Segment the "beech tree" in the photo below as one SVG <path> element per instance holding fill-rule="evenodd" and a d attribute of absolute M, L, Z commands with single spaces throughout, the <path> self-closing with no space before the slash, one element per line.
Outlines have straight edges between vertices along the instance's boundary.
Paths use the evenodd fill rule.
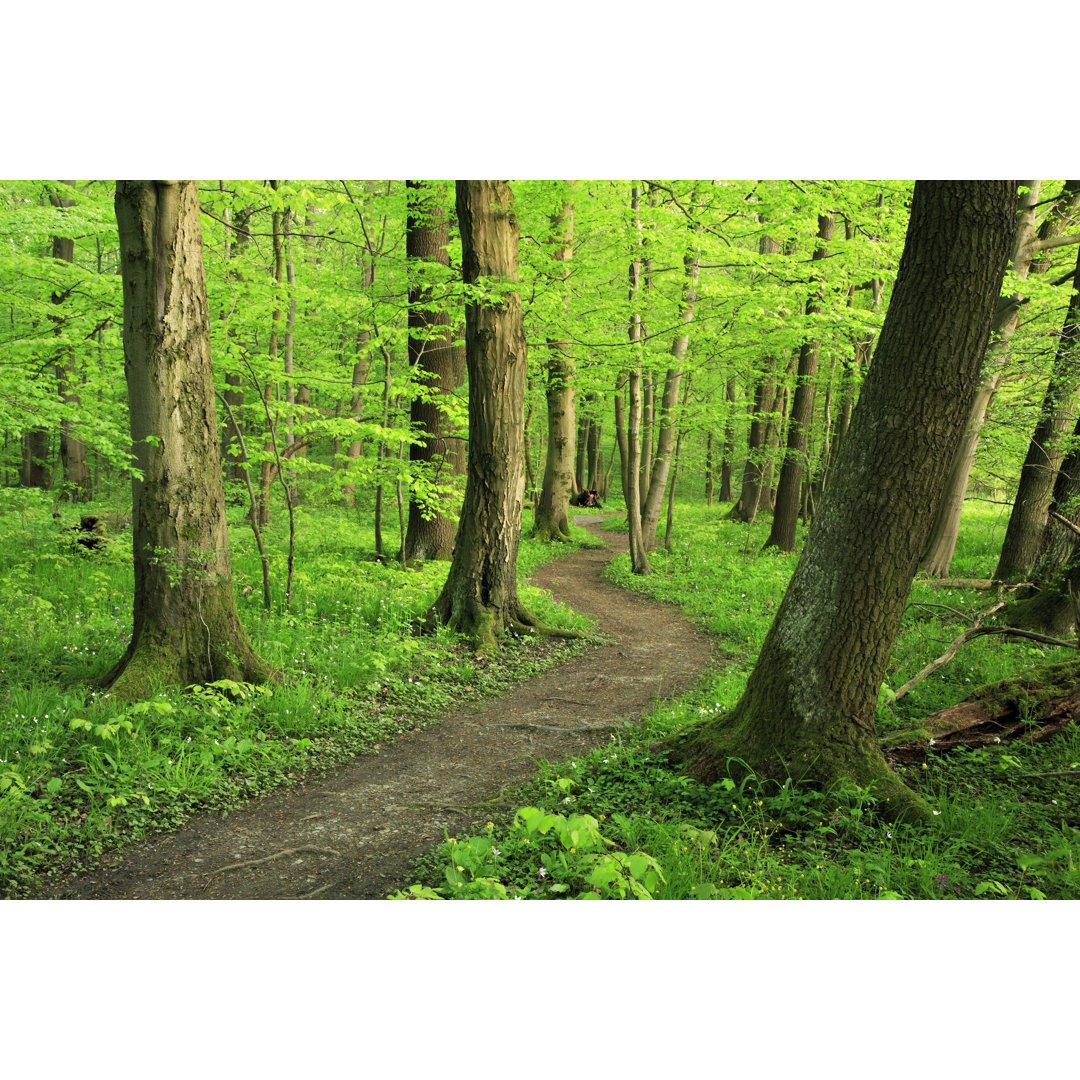
<path fill-rule="evenodd" d="M 542 487 L 535 514 L 534 534 L 541 539 L 569 539 L 569 502 L 573 487 L 575 416 L 575 364 L 569 340 L 549 338 L 548 350 L 546 397 L 548 425 L 548 438 Z M 569 276 L 573 245 L 574 204 L 571 200 L 572 190 L 568 185 L 558 211 L 552 219 L 552 256 L 558 278 L 565 284 Z"/>
<path fill-rule="evenodd" d="M 427 626 L 444 625 L 471 638 L 480 652 L 493 650 L 504 631 L 551 632 L 528 612 L 518 598 L 516 574 L 524 485 L 524 403 L 527 351 L 523 330 L 521 299 L 517 291 L 519 228 L 514 213 L 513 196 L 507 181 L 456 181 L 456 206 L 462 241 L 462 272 L 470 296 L 466 309 L 466 359 L 469 387 L 469 443 L 465 493 L 454 553 L 446 583 L 427 617 Z"/>
<path fill-rule="evenodd" d="M 271 667 L 255 654 L 237 614 L 232 578 L 209 341 L 209 315 L 203 271 L 199 197 L 194 181 L 119 181 L 114 199 L 119 233 L 124 315 L 123 340 L 131 435 L 140 475 L 133 480 L 134 623 L 130 643 L 120 660 L 102 680 L 117 697 L 132 699 L 147 696 L 154 684 L 203 683 L 225 678 L 259 683 L 272 677 Z"/>
<path fill-rule="evenodd" d="M 878 693 L 936 505 L 976 389 L 1015 226 L 1015 181 L 928 181 L 915 184 L 904 254 L 876 353 L 806 545 L 742 697 L 733 710 L 694 727 L 670 747 L 695 775 L 711 780 L 726 773 L 733 758 L 768 780 L 809 779 L 828 785 L 842 778 L 873 786 L 882 812 L 890 818 L 930 819 L 930 808 L 888 768 L 874 733 Z"/>

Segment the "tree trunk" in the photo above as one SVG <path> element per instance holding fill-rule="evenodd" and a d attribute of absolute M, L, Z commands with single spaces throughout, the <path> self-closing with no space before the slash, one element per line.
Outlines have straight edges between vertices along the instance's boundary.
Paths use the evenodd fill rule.
<path fill-rule="evenodd" d="M 958 536 L 960 520 L 971 470 L 989 409 L 1004 374 L 1004 367 L 1009 355 L 1008 344 L 1019 322 L 1023 296 L 1016 294 L 1000 298 L 992 327 L 992 336 L 984 366 L 983 382 L 972 404 L 966 431 L 950 470 L 948 483 L 941 499 L 921 567 L 922 572 L 933 577 L 948 577 Z M 1027 278 L 1036 249 L 1035 215 L 1040 181 L 1020 181 L 1028 190 L 1018 195 L 1018 226 L 1014 237 L 1010 260 L 1012 272 L 1022 280 Z"/>
<path fill-rule="evenodd" d="M 466 307 L 466 353 L 469 387 L 469 449 L 466 487 L 459 531 L 447 580 L 427 619 L 428 626 L 445 625 L 472 638 L 479 652 L 493 650 L 502 631 L 544 629 L 525 609 L 518 598 L 516 572 L 524 485 L 524 404 L 527 362 L 520 293 L 516 291 L 492 294 Z M 514 213 L 513 196 L 508 182 L 479 180 L 456 182 L 456 203 L 463 250 L 462 265 L 465 284 L 507 285 L 518 280 L 519 227 Z"/>
<path fill-rule="evenodd" d="M 273 445 L 272 427 L 274 423 L 271 402 L 276 398 L 276 385 L 274 380 L 279 341 L 279 330 L 282 313 L 280 306 L 280 288 L 284 275 L 284 253 L 282 243 L 281 211 L 275 209 L 272 213 L 272 247 L 274 259 L 275 307 L 272 314 L 268 351 L 271 372 L 262 391 L 267 430 L 264 442 L 265 460 L 261 463 L 258 514 L 259 526 L 268 526 L 270 515 L 270 495 L 274 472 L 274 463 L 271 456 Z M 269 185 L 276 193 L 280 181 L 270 179 Z"/>
<path fill-rule="evenodd" d="M 712 507 L 714 494 L 712 448 L 713 436 L 711 431 L 708 431 L 707 436 L 705 467 L 705 493 L 707 506 Z"/>
<path fill-rule="evenodd" d="M 49 432 L 41 428 L 31 428 L 24 437 L 22 463 L 20 475 L 20 481 L 23 486 L 46 490 L 52 487 L 52 477 L 49 463 L 51 450 Z"/>
<path fill-rule="evenodd" d="M 691 252 L 684 256 L 684 282 L 681 309 L 682 332 L 676 334 L 671 349 L 672 367 L 667 370 L 658 421 L 658 439 L 648 486 L 648 495 L 642 507 L 642 534 L 646 552 L 656 547 L 657 530 L 669 473 L 679 420 L 679 393 L 689 340 L 689 327 L 693 319 L 696 303 L 696 291 L 701 257 Z"/>
<path fill-rule="evenodd" d="M 741 492 L 739 498 L 727 515 L 728 519 L 750 523 L 754 521 L 759 507 L 771 511 L 771 493 L 769 489 L 771 470 L 767 473 L 769 445 L 767 441 L 771 430 L 775 432 L 776 425 L 771 415 L 776 405 L 775 358 L 770 356 L 766 360 L 766 370 L 755 385 L 753 411 L 747 441 L 747 457 L 744 467 Z"/>
<path fill-rule="evenodd" d="M 800 349 L 796 386 L 789 420 L 787 446 L 774 505 L 772 529 L 764 547 L 776 547 L 785 552 L 794 551 L 809 428 L 813 418 L 815 383 L 818 361 L 819 341 L 813 340 L 817 331 L 811 331 L 811 340 L 806 341 Z M 834 214 L 819 215 L 818 243 L 812 257 L 814 261 L 826 258 L 828 242 L 833 238 Z M 807 300 L 806 312 L 809 317 L 823 311 L 821 288 Z"/>
<path fill-rule="evenodd" d="M 548 433 L 544 473 L 540 496 L 535 511 L 534 537 L 545 541 L 570 539 L 569 507 L 573 486 L 575 419 L 575 364 L 569 340 L 549 340 L 546 393 Z M 567 185 L 559 213 L 552 217 L 552 258 L 557 266 L 553 273 L 561 280 L 566 304 L 573 247 L 573 222 L 574 208 L 571 198 L 571 186 Z"/>
<path fill-rule="evenodd" d="M 890 771 L 875 735 L 878 694 L 936 504 L 975 392 L 1015 225 L 1015 181 L 920 181 L 915 184 L 905 248 L 882 334 L 831 481 L 794 574 L 741 699 L 733 710 L 689 728 L 671 747 L 696 776 L 709 780 L 725 774 L 733 758 L 765 780 L 809 779 L 828 786 L 844 778 L 872 788 L 884 817 L 932 820 L 931 809 Z"/>
<path fill-rule="evenodd" d="M 411 179 L 405 183 L 410 198 L 405 251 L 416 277 L 409 294 L 409 362 L 425 389 L 413 397 L 409 411 L 413 430 L 424 435 L 424 442 L 409 447 L 410 467 L 434 488 L 465 472 L 462 448 L 443 404 L 454 393 L 466 374 L 455 363 L 450 312 L 445 305 L 434 300 L 431 286 L 424 284 L 425 263 L 449 268 L 449 228 L 442 205 L 443 186 Z M 405 560 L 451 560 L 458 523 L 434 506 L 410 497 L 405 542 Z"/>
<path fill-rule="evenodd" d="M 75 436 L 75 423 L 71 418 L 61 420 L 60 441 L 60 463 L 64 477 L 62 494 L 72 502 L 88 501 L 92 494 L 91 476 L 87 465 L 85 444 Z M 70 348 L 62 347 L 56 366 L 59 394 L 66 407 L 78 407 L 81 403 L 80 397 L 73 387 L 76 376 L 75 363 Z M 52 236 L 52 258 L 69 263 L 74 262 L 74 240 L 68 237 Z M 57 208 L 73 207 L 74 201 L 50 192 L 50 202 Z M 62 305 L 68 295 L 64 293 L 52 293 L 53 305 Z M 57 337 L 62 334 L 62 315 L 55 318 Z M 62 181 L 72 188 L 75 181 Z"/>
<path fill-rule="evenodd" d="M 1060 334 L 1054 366 L 1044 397 L 1039 420 L 1035 428 L 1022 469 L 1018 488 L 995 575 L 996 579 L 1007 580 L 1017 577 L 1034 565 L 1039 554 L 1062 455 L 1061 443 L 1080 382 L 1080 252 L 1073 275 L 1069 303 Z"/>
<path fill-rule="evenodd" d="M 102 680 L 118 700 L 147 697 L 156 685 L 202 683 L 225 678 L 261 683 L 272 676 L 271 668 L 256 655 L 238 618 L 233 589 L 209 342 L 209 317 L 204 279 L 198 189 L 194 182 L 119 181 L 115 198 L 119 235 L 124 307 L 123 338 L 132 440 L 142 478 L 133 480 L 134 621 L 131 640 L 121 660 Z"/>
<path fill-rule="evenodd" d="M 643 576 L 651 572 L 642 536 L 640 490 L 640 473 L 642 449 L 642 326 L 640 310 L 641 282 L 641 227 L 639 215 L 640 202 L 639 187 L 633 186 L 631 195 L 632 235 L 633 253 L 629 270 L 629 337 L 631 348 L 631 365 L 627 372 L 628 396 L 627 437 L 627 453 L 625 458 L 624 497 L 627 513 L 629 546 L 632 572 Z"/>
<path fill-rule="evenodd" d="M 719 498 L 722 503 L 730 502 L 733 498 L 732 489 L 732 479 L 735 449 L 734 406 L 736 400 L 735 393 L 735 378 L 729 378 L 726 385 L 725 396 L 728 407 L 725 429 L 721 467 L 721 481 Z"/>

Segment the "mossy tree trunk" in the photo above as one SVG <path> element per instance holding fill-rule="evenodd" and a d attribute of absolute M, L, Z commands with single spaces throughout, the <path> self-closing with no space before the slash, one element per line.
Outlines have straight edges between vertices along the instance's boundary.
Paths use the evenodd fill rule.
<path fill-rule="evenodd" d="M 535 511 L 534 537 L 546 541 L 570 538 L 569 504 L 574 485 L 575 391 L 575 363 L 569 340 L 552 340 L 547 343 L 549 348 L 546 393 L 548 433 L 544 472 L 540 495 Z M 565 191 L 559 212 L 552 217 L 552 258 L 556 265 L 553 273 L 562 281 L 564 290 L 568 287 L 573 246 L 573 222 L 574 208 L 569 184 Z"/>
<path fill-rule="evenodd" d="M 125 654 L 102 681 L 117 698 L 131 700 L 147 696 L 155 685 L 203 683 L 225 678 L 261 683 L 272 676 L 272 669 L 256 655 L 238 618 L 233 589 L 209 340 L 209 317 L 204 279 L 198 190 L 194 182 L 119 181 L 115 199 L 119 233 L 124 312 L 123 338 L 131 431 L 140 478 L 133 481 L 134 618 L 132 636 Z"/>
<path fill-rule="evenodd" d="M 444 588 L 427 616 L 427 626 L 444 625 L 471 638 L 479 652 L 491 651 L 505 629 L 546 630 L 524 607 L 518 598 L 516 572 L 525 476 L 524 439 L 524 406 L 526 379 L 526 343 L 523 330 L 521 299 L 517 291 L 519 227 L 514 214 L 513 194 L 507 181 L 456 181 L 456 202 L 463 249 L 463 277 L 473 296 L 466 308 L 466 357 L 469 387 L 469 447 L 465 494 L 453 558 Z"/>
<path fill-rule="evenodd" d="M 843 778 L 875 786 L 881 811 L 891 817 L 929 818 L 929 808 L 889 770 L 874 734 L 877 696 L 931 521 L 975 391 L 1015 224 L 1015 181 L 944 181 L 916 183 L 904 253 L 880 341 L 826 492 L 797 567 L 740 702 L 730 712 L 693 727 L 672 742 L 672 750 L 697 775 L 710 779 L 726 773 L 730 758 L 740 759 L 760 776 L 782 782 L 789 776 L 828 784 Z"/>
<path fill-rule="evenodd" d="M 449 267 L 449 227 L 441 204 L 444 186 L 409 179 L 406 184 L 409 201 L 406 252 L 416 277 L 409 294 L 409 361 L 426 388 L 412 398 L 409 417 L 414 430 L 423 435 L 423 442 L 411 444 L 408 456 L 413 467 L 426 470 L 427 478 L 435 486 L 465 472 L 464 448 L 444 407 L 466 375 L 453 346 L 451 312 L 434 298 L 432 286 L 424 281 L 425 264 Z M 415 498 L 410 498 L 405 543 L 406 560 L 451 560 L 457 523 L 439 511 L 422 506 Z"/>

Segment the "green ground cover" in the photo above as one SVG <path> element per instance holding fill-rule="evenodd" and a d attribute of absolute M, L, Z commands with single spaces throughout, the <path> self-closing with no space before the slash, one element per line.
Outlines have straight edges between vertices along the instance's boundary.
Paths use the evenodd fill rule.
<path fill-rule="evenodd" d="M 642 726 L 613 737 L 609 746 L 585 756 L 543 765 L 539 778 L 515 792 L 516 814 L 493 819 L 480 836 L 452 838 L 417 868 L 417 883 L 398 896 L 427 898 L 890 899 L 1080 898 L 1080 815 L 1077 811 L 1080 735 L 1073 727 L 1048 742 L 931 754 L 925 766 L 906 769 L 904 779 L 923 793 L 938 812 L 932 827 L 884 824 L 873 815 L 873 793 L 856 787 L 825 792 L 790 783 L 782 789 L 758 789 L 752 781 L 704 786 L 673 769 L 649 746 L 673 731 L 736 703 L 798 556 L 759 552 L 768 528 L 723 521 L 723 509 L 677 505 L 671 551 L 651 553 L 652 576 L 633 577 L 627 556 L 615 557 L 607 573 L 619 585 L 675 602 L 721 640 L 727 663 L 707 675 L 695 692 L 657 708 Z M 974 687 L 1068 655 L 1064 651 L 994 638 L 973 641 L 949 664 L 897 702 L 884 690 L 877 723 L 883 736 L 965 698 Z M 963 613 L 989 608 L 996 594 L 970 589 L 943 589 L 919 581 L 913 588 L 888 677 L 890 688 L 898 687 L 936 656 L 969 624 Z M 999 513 L 969 502 L 953 567 L 956 576 L 987 579 L 993 572 L 1005 525 Z"/>
<path fill-rule="evenodd" d="M 71 528 L 81 513 L 110 512 L 108 507 L 63 508 L 63 519 L 53 520 L 53 501 L 37 490 L 0 489 L 0 896 L 33 896 L 42 870 L 78 866 L 84 859 L 153 831 L 174 828 L 196 810 L 229 807 L 240 799 L 291 781 L 312 768 L 333 765 L 431 719 L 456 701 L 490 695 L 549 666 L 579 644 L 523 640 L 490 659 L 477 658 L 453 635 L 414 636 L 408 625 L 431 605 L 445 578 L 446 563 L 406 570 L 375 561 L 372 529 L 349 510 L 298 510 L 295 582 L 290 612 L 284 609 L 288 524 L 281 514 L 265 535 L 271 559 L 272 610 L 263 609 L 261 572 L 255 545 L 240 508 L 230 509 L 230 542 L 241 617 L 257 650 L 284 672 L 278 686 L 256 687 L 225 682 L 205 688 L 163 689 L 148 701 L 121 708 L 92 685 L 121 656 L 130 634 L 132 609 L 131 532 L 120 530 L 103 551 L 88 554 L 73 543 Z M 542 619 L 559 626 L 587 630 L 584 620 L 523 581 L 542 561 L 575 551 L 576 544 L 540 545 L 524 540 L 518 557 L 522 599 Z M 387 529 L 387 549 L 394 551 L 397 532 Z M 596 543 L 586 531 L 577 529 L 579 543 Z"/>

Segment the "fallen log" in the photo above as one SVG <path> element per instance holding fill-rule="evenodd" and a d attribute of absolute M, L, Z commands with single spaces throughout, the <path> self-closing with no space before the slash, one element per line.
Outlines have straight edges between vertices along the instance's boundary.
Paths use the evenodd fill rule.
<path fill-rule="evenodd" d="M 1051 737 L 1080 716 L 1080 660 L 1070 660 L 1034 668 L 1005 680 L 978 688 L 965 701 L 935 713 L 914 727 L 884 737 L 881 741 L 886 757 L 894 764 L 910 764 L 924 761 L 930 752 L 942 753 L 958 746 L 975 747 L 999 744 L 1015 740 L 1025 743 L 1035 743 Z"/>

